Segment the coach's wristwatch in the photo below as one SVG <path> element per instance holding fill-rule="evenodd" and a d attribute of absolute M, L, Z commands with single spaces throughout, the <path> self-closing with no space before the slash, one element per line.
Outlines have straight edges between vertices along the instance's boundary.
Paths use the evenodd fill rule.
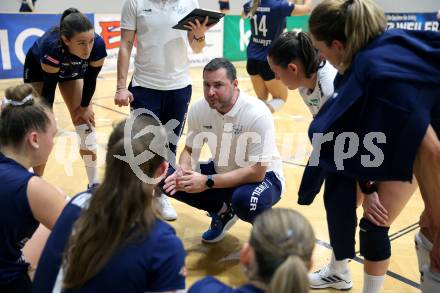
<path fill-rule="evenodd" d="M 359 186 L 362 192 L 363 193 L 368 195 L 378 191 L 378 189 L 377 185 L 375 181 L 363 180 L 359 180 Z"/>
<path fill-rule="evenodd" d="M 207 175 L 207 179 L 205 183 L 208 188 L 212 188 L 214 185 L 213 175 Z"/>

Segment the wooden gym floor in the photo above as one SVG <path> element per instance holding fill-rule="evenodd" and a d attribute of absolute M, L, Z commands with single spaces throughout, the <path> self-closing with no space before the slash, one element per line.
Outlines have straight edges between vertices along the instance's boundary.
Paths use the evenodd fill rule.
<path fill-rule="evenodd" d="M 290 91 L 288 101 L 282 110 L 274 114 L 277 131 L 277 145 L 283 158 L 286 186 L 281 201 L 275 206 L 296 209 L 308 218 L 314 228 L 317 240 L 313 258 L 313 271 L 328 263 L 331 253 L 322 194 L 318 195 L 312 206 L 299 206 L 296 202 L 299 185 L 306 160 L 311 149 L 307 136 L 307 129 L 312 118 L 297 91 Z M 201 234 L 209 227 L 210 219 L 204 212 L 171 199 L 172 203 L 178 212 L 178 220 L 171 223 L 175 228 L 179 237 L 183 240 L 187 255 L 186 262 L 188 272 L 187 287 L 197 280 L 209 274 L 214 276 L 234 286 L 243 284 L 245 277 L 238 261 L 240 247 L 249 237 L 251 225 L 239 220 L 228 233 L 223 241 L 214 245 L 201 244 Z M 418 229 L 419 216 L 423 208 L 423 203 L 419 192 L 417 191 L 389 231 L 392 245 L 392 257 L 389 271 L 386 277 L 383 292 L 396 292 L 403 293 L 418 292 L 419 276 L 413 238 Z M 53 150 L 46 168 L 44 178 L 72 196 L 86 188 L 87 180 L 83 164 L 76 150 L 73 146 L 76 138 L 69 114 L 58 92 L 57 93 L 54 110 L 58 125 L 58 132 Z M 104 74 L 99 80 L 93 102 L 97 127 L 99 149 L 98 150 L 100 173 L 104 171 L 103 164 L 107 139 L 115 122 L 125 118 L 129 111 L 128 107 L 120 108 L 114 105 L 113 100 L 116 83 L 116 74 Z M 359 254 L 350 264 L 354 286 L 351 292 L 362 292 L 363 273 L 362 258 Z M 253 90 L 243 62 L 236 63 L 240 89 L 252 95 Z M 193 101 L 203 97 L 201 68 L 192 68 L 191 73 L 193 80 Z M 19 79 L 0 81 L 0 95 L 4 95 L 4 91 L 7 87 L 20 83 Z M 185 138 L 185 130 L 179 145 L 180 150 Z M 362 209 L 358 209 L 358 217 L 361 217 Z M 334 290 L 319 290 L 323 293 Z"/>

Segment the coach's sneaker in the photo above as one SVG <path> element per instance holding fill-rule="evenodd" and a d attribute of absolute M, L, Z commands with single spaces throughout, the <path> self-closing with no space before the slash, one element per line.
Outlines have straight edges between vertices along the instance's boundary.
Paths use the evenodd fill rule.
<path fill-rule="evenodd" d="M 348 290 L 352 288 L 352 284 L 350 271 L 348 269 L 341 273 L 341 272 L 332 271 L 329 267 L 329 264 L 327 266 L 313 273 L 308 273 L 309 279 L 310 288 L 314 289 L 333 288 L 339 290 Z"/>
<path fill-rule="evenodd" d="M 175 210 L 169 201 L 167 196 L 164 194 L 159 195 L 161 196 L 154 196 L 153 199 L 153 205 L 158 214 L 165 220 L 170 221 L 176 220 L 177 218 L 177 214 Z"/>
<path fill-rule="evenodd" d="M 238 219 L 234 212 L 229 205 L 224 212 L 216 213 L 211 213 L 211 218 L 212 218 L 210 227 L 207 231 L 203 233 L 202 237 L 202 241 L 206 243 L 215 243 L 221 241 L 225 237 L 225 233 L 233 226 Z"/>

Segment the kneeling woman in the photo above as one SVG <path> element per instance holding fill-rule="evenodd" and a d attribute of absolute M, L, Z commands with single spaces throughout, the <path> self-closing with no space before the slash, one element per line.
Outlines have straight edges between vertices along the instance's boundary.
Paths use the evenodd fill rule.
<path fill-rule="evenodd" d="M 168 164 L 162 156 L 157 155 L 158 150 L 165 149 L 166 131 L 160 131 L 157 122 L 150 117 L 138 116 L 121 123 L 115 128 L 109 139 L 104 180 L 93 193 L 85 192 L 78 195 L 66 206 L 48 240 L 39 263 L 35 278 L 33 292 L 50 292 L 64 289 L 69 292 L 166 292 L 185 288 L 184 248 L 171 226 L 155 217 L 152 207 L 153 185 L 143 182 L 138 176 L 146 175 L 150 178 L 160 178 L 167 170 Z M 128 140 L 134 157 L 144 160 L 139 166 L 132 167 L 127 161 L 125 144 Z M 146 129 L 159 130 L 154 132 L 138 135 Z M 138 168 L 137 173 L 132 168 Z"/>
<path fill-rule="evenodd" d="M 212 277 L 207 277 L 197 282 L 189 289 L 189 293 L 208 292 L 212 293 L 229 292 L 250 292 L 261 293 L 265 292 L 280 293 L 304 293 L 309 292 L 309 288 L 307 273 L 311 266 L 311 258 L 315 242 L 314 233 L 310 224 L 301 214 L 292 210 L 275 208 L 268 210 L 257 216 L 253 226 L 249 242 L 244 244 L 240 252 L 240 261 L 244 268 L 249 280 L 247 284 L 237 289 L 233 289 Z"/>
<path fill-rule="evenodd" d="M 31 86 L 22 84 L 6 90 L 0 121 L 0 260 L 0 292 L 31 292 L 31 283 L 28 273 L 31 267 L 29 262 L 23 254 L 22 249 L 35 232 L 40 223 L 50 230 L 54 225 L 65 204 L 65 199 L 59 190 L 35 174 L 27 170 L 31 167 L 46 162 L 51 151 L 56 130 L 55 120 L 50 109 L 38 102 L 38 96 Z M 39 255 L 38 247 L 32 246 L 32 254 Z"/>

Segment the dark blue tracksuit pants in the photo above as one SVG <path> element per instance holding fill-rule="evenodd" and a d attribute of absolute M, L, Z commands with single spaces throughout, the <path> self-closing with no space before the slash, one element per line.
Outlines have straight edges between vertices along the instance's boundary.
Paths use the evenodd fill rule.
<path fill-rule="evenodd" d="M 267 172 L 263 181 L 258 183 L 250 183 L 232 188 L 218 188 L 208 189 L 200 193 L 188 193 L 180 191 L 168 196 L 172 197 L 196 208 L 204 210 L 210 213 L 216 213 L 220 211 L 224 203 L 230 203 L 237 216 L 244 221 L 252 223 L 256 216 L 265 210 L 270 208 L 280 200 L 282 189 L 282 185 L 280 181 L 276 176 L 274 172 Z M 199 164 L 202 175 L 216 174 L 213 162 Z M 167 174 L 172 174 L 175 170 L 170 166 Z"/>
<path fill-rule="evenodd" d="M 325 177 L 324 202 L 327 218 L 328 230 L 331 244 L 336 260 L 340 260 L 348 258 L 354 258 L 355 254 L 355 236 L 357 223 L 356 206 L 356 179 L 334 173 L 327 173 Z"/>
<path fill-rule="evenodd" d="M 179 125 L 174 130 L 174 134 L 180 137 L 184 125 L 187 112 L 192 93 L 192 85 L 180 89 L 164 91 L 140 87 L 141 86 L 132 87 L 131 82 L 130 84 L 128 90 L 133 94 L 134 99 L 130 106 L 133 109 L 139 109 L 144 108 L 154 113 L 159 119 L 164 126 L 170 119 L 175 119 L 179 121 Z M 170 143 L 170 149 L 175 155 L 177 146 L 170 142 L 173 140 L 169 139 Z M 170 133 L 168 138 L 171 138 Z"/>

